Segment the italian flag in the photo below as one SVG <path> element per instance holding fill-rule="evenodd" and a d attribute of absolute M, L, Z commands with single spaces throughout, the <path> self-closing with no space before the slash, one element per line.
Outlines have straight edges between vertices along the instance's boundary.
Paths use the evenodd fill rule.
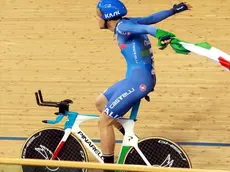
<path fill-rule="evenodd" d="M 228 71 L 230 72 L 230 55 L 229 55 L 222 51 L 212 46 L 208 43 L 206 42 L 202 42 L 194 44 L 181 40 L 177 38 L 176 38 L 174 34 L 163 30 L 158 29 L 156 33 L 156 38 L 158 38 L 158 45 L 161 46 L 161 49 L 164 49 L 168 46 L 161 43 L 161 38 L 166 36 L 170 36 L 171 40 L 170 44 L 176 53 L 184 54 L 188 54 L 191 52 L 201 55 L 213 60 L 214 61 L 219 64 L 223 67 Z"/>

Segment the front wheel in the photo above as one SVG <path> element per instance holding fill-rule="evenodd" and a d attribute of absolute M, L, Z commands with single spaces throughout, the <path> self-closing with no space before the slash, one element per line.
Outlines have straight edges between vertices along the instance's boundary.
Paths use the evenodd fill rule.
<path fill-rule="evenodd" d="M 22 158 L 39 159 L 43 159 L 50 160 L 59 143 L 64 135 L 64 130 L 56 128 L 47 128 L 42 130 L 38 131 L 28 138 L 22 149 L 21 159 Z M 59 153 L 57 157 L 57 160 L 78 161 L 88 161 L 87 153 L 86 153 L 85 149 L 81 143 L 75 136 L 71 134 L 66 141 L 64 145 Z M 62 168 L 57 167 L 35 166 L 22 166 L 22 168 L 23 172 L 81 172 L 86 170 L 84 169 Z"/>
<path fill-rule="evenodd" d="M 187 168 L 191 168 L 191 164 L 190 160 L 184 150 L 178 145 L 172 141 L 169 140 L 164 138 L 153 137 L 149 137 L 139 141 L 138 146 L 139 148 L 148 160 L 152 166 L 163 167 L 168 167 Z M 146 165 L 144 161 L 143 161 L 141 157 L 135 149 L 133 146 L 127 153 L 124 159 L 124 164 L 131 164 Z"/>

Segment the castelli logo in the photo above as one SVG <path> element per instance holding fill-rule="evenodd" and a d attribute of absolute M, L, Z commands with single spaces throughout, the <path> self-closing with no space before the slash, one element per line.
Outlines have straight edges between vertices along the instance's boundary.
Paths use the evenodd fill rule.
<path fill-rule="evenodd" d="M 145 84 L 141 84 L 139 87 L 141 91 L 145 91 L 146 89 L 146 85 Z"/>

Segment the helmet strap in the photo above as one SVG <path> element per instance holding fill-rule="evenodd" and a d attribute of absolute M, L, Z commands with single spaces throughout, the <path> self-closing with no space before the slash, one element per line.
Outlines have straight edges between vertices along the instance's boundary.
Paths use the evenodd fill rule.
<path fill-rule="evenodd" d="M 103 20 L 105 21 L 104 25 L 104 29 L 108 29 L 108 21 L 107 20 Z"/>
<path fill-rule="evenodd" d="M 114 18 L 109 20 L 103 20 L 105 21 L 104 25 L 104 29 L 108 29 L 108 21 L 115 20 L 119 20 L 123 18 L 121 17 L 116 17 L 118 18 Z"/>

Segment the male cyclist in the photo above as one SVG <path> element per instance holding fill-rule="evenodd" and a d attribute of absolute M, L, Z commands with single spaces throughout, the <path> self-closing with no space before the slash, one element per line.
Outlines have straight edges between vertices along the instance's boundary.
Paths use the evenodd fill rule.
<path fill-rule="evenodd" d="M 99 127 L 100 131 L 101 146 L 104 160 L 105 163 L 114 163 L 115 137 L 113 127 L 114 126 L 120 130 L 120 132 L 124 134 L 124 128 L 115 120 L 126 114 L 135 103 L 148 95 L 155 88 L 156 78 L 154 70 L 154 63 L 153 54 L 151 48 L 151 44 L 147 34 L 149 34 L 155 38 L 157 28 L 151 25 L 161 21 L 173 15 L 192 8 L 189 4 L 183 3 L 175 4 L 172 9 L 159 12 L 146 17 L 140 17 L 132 18 L 134 17 L 123 18 L 127 14 L 127 10 L 124 4 L 118 0 L 100 0 L 97 5 L 97 13 L 99 20 L 100 29 L 107 29 L 116 34 L 118 45 L 127 63 L 127 67 L 126 78 L 114 84 L 98 96 L 96 100 L 96 106 L 100 113 Z M 161 39 L 163 44 L 168 44 L 171 40 L 167 37 Z"/>

